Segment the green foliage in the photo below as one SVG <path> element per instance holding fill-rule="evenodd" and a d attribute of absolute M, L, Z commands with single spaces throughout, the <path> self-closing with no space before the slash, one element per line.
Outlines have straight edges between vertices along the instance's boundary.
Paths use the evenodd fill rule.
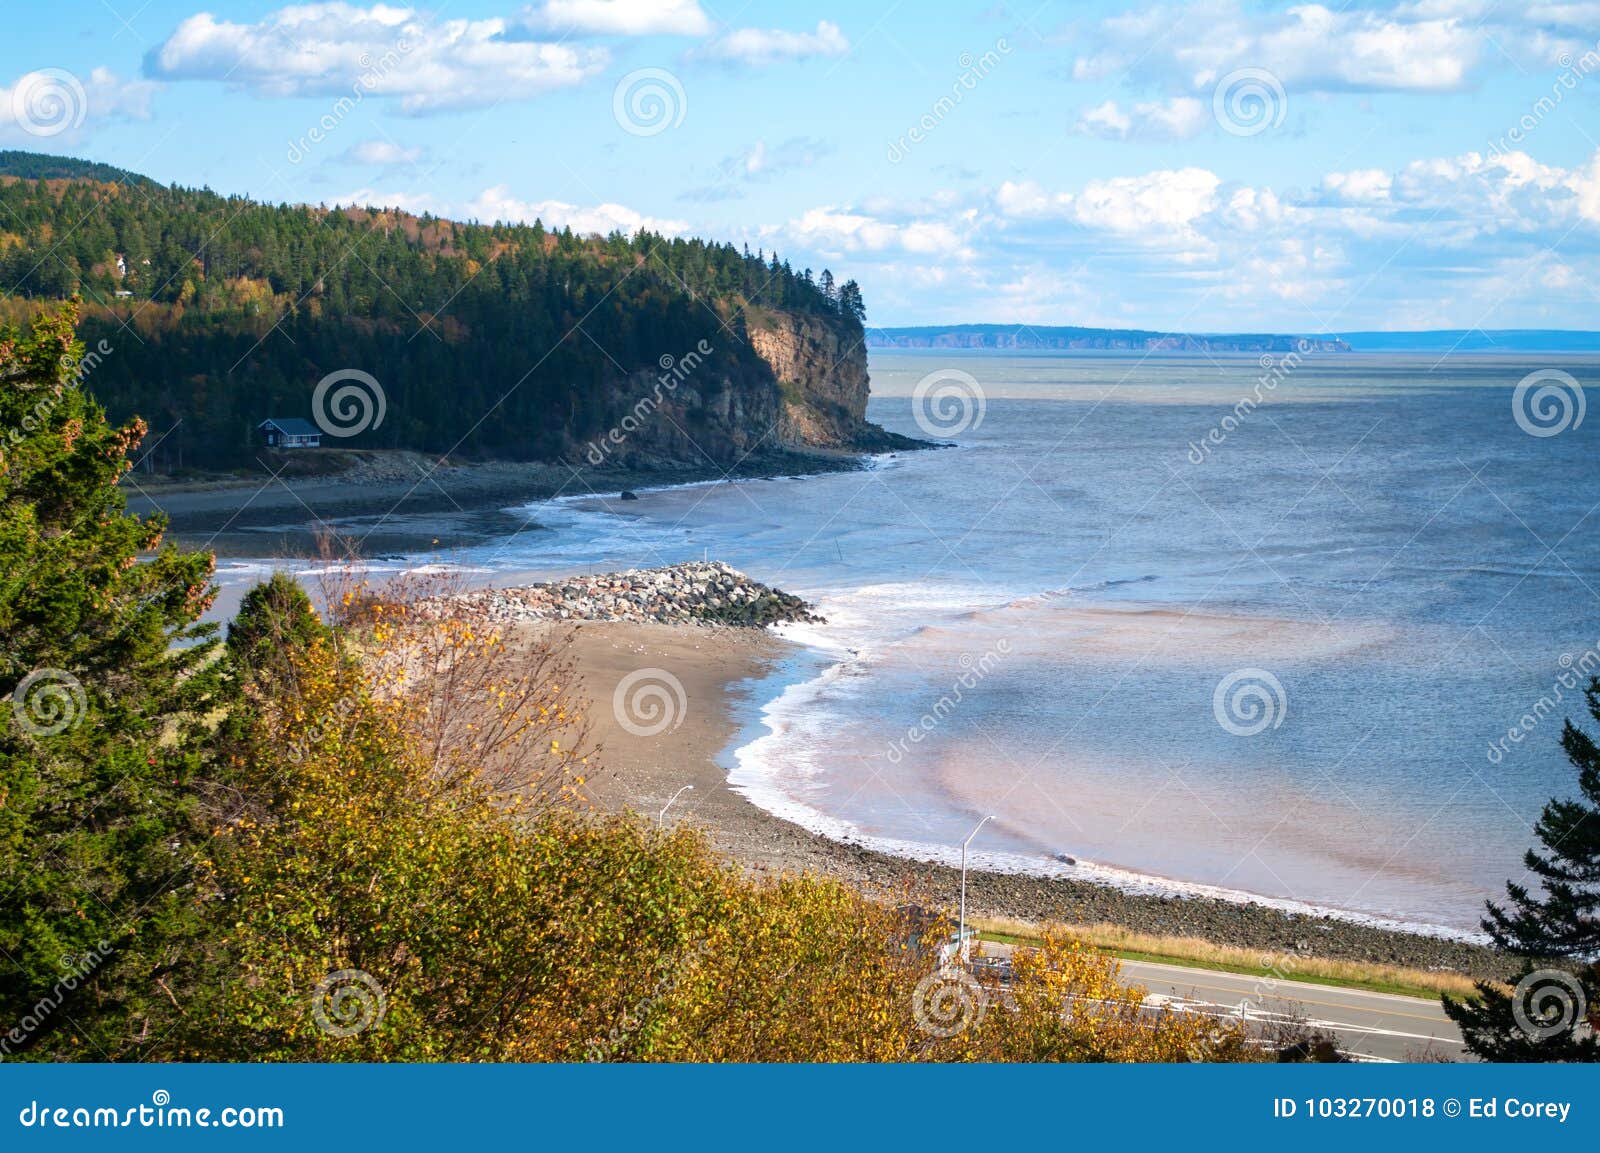
<path fill-rule="evenodd" d="M 317 641 L 328 639 L 328 631 L 316 613 L 305 591 L 293 578 L 282 572 L 275 572 L 267 581 L 254 587 L 245 594 L 227 632 L 226 650 L 235 671 L 247 675 L 259 675 L 265 670 L 291 667 L 295 653 L 306 650 Z"/>
<path fill-rule="evenodd" d="M 343 619 L 326 628 L 294 582 L 279 576 L 248 594 L 224 648 L 194 622 L 208 601 L 211 557 L 158 548 L 160 525 L 125 515 L 116 486 L 140 430 L 113 428 L 71 379 L 81 356 L 70 308 L 0 337 L 0 420 L 8 430 L 0 459 L 0 687 L 22 703 L 0 712 L 0 1009 L 18 1024 L 0 1040 L 5 1055 L 47 1059 L 367 1060 L 1186 1060 L 1246 1058 L 1239 1035 L 1201 1017 L 1149 1012 L 1110 959 L 1060 937 L 1021 957 L 1007 991 L 935 971 L 896 912 L 834 881 L 809 876 L 754 883 L 712 852 L 695 832 L 661 833 L 633 816 L 595 818 L 571 806 L 588 766 L 569 669 L 551 649 L 507 651 L 499 634 L 439 612 L 437 597 L 395 602 L 358 587 L 329 600 Z M 930 1028 L 927 990 L 952 983 L 982 1013 Z M 65 694 L 34 701 L 29 678 L 44 671 Z"/>
<path fill-rule="evenodd" d="M 96 304 L 85 316 L 84 336 L 114 349 L 92 376 L 92 391 L 118 419 L 138 412 L 162 437 L 153 459 L 156 468 L 251 466 L 259 452 L 254 427 L 268 416 L 311 416 L 311 391 L 324 374 L 351 367 L 374 373 L 387 393 L 387 418 L 351 444 L 543 460 L 566 457 L 616 422 L 612 406 L 625 378 L 641 373 L 654 380 L 663 356 L 682 357 L 705 341 L 712 350 L 695 369 L 697 387 L 777 388 L 770 370 L 742 338 L 747 307 L 812 315 L 840 328 L 843 348 L 858 344 L 862 311 L 854 282 L 833 295 L 777 261 L 723 244 L 655 235 L 583 237 L 539 225 L 467 224 L 387 210 L 267 205 L 211 192 L 145 184 L 0 179 L 0 275 L 18 297 L 52 300 L 80 292 Z M 52 158 L 0 153 L 0 173 L 53 175 Z"/>
<path fill-rule="evenodd" d="M 1600 910 L 1600 745 L 1567 719 L 1560 742 L 1577 773 L 1582 800 L 1556 798 L 1547 803 L 1533 831 L 1545 851 L 1530 849 L 1524 858 L 1528 872 L 1542 884 L 1540 893 L 1517 881 L 1508 882 L 1506 907 L 1490 902 L 1483 926 L 1498 947 L 1527 959 L 1511 994 L 1493 984 L 1479 983 L 1476 1003 L 1443 998 L 1445 1011 L 1461 1028 L 1470 1050 L 1483 1059 L 1502 1061 L 1600 1061 L 1600 1040 L 1595 1027 L 1600 1018 Z M 1600 678 L 1592 679 L 1584 692 L 1590 716 L 1600 723 Z M 1568 1027 L 1545 1029 L 1545 1012 Z M 1587 1006 L 1587 1028 L 1579 1016 Z"/>
<path fill-rule="evenodd" d="M 0 330 L 0 653 L 0 777 L 0 1014 L 34 1025 L 0 1040 L 34 1056 L 115 1056 L 160 1010 L 159 983 L 171 960 L 166 947 L 190 916 L 188 895 L 193 815 L 207 752 L 189 718 L 207 711 L 218 683 L 209 667 L 211 629 L 194 625 L 209 601 L 210 555 L 159 547 L 162 523 L 126 515 L 117 485 L 143 426 L 113 427 L 75 382 L 85 352 L 74 336 L 75 304 L 36 319 L 30 331 Z"/>

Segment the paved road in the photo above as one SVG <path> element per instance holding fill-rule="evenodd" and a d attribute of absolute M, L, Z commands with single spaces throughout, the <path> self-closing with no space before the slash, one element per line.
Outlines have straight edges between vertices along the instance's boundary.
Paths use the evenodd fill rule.
<path fill-rule="evenodd" d="M 1312 1028 L 1336 1033 L 1342 1050 L 1361 1057 L 1389 1060 L 1410 1060 L 1442 1057 L 1457 1060 L 1467 1057 L 1457 1028 L 1443 1013 L 1438 1001 L 1358 990 L 1153 963 L 1123 961 L 1124 978 L 1147 988 L 1153 1001 L 1192 1011 L 1239 1013 L 1242 1004 L 1246 1020 L 1263 1025 L 1284 1014 L 1303 1017 Z"/>
<path fill-rule="evenodd" d="M 1258 1030 L 1297 1017 L 1313 1030 L 1336 1034 L 1341 1050 L 1359 1058 L 1398 1061 L 1432 1058 L 1469 1059 L 1457 1028 L 1444 1015 L 1438 1001 L 1157 963 L 1122 961 L 1123 980 L 1147 988 L 1150 1003 L 1175 1009 L 1243 1019 Z M 1008 956 L 1010 947 L 986 941 L 983 951 L 990 956 Z"/>

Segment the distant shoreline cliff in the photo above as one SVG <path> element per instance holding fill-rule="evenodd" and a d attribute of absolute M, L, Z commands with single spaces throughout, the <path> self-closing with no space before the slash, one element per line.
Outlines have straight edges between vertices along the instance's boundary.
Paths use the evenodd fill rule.
<path fill-rule="evenodd" d="M 1292 334 L 1198 334 L 1080 327 L 973 324 L 968 325 L 879 328 L 866 329 L 867 348 L 942 348 L 971 349 L 1243 352 L 1349 352 L 1352 347 L 1343 339 Z"/>

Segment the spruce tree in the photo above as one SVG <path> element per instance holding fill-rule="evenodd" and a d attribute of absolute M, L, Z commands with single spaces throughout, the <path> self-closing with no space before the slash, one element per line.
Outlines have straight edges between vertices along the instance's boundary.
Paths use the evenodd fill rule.
<path fill-rule="evenodd" d="M 1594 1061 L 1600 1058 L 1600 1042 L 1595 1029 L 1600 1012 L 1600 884 L 1600 745 L 1568 719 L 1561 735 L 1562 748 L 1577 771 L 1581 800 L 1553 798 L 1544 808 L 1534 831 L 1544 851 L 1530 849 L 1524 858 L 1527 869 L 1540 883 L 1540 894 L 1516 880 L 1507 884 L 1508 905 L 1490 903 L 1482 925 L 1497 946 L 1524 959 L 1511 994 L 1491 983 L 1479 982 L 1477 1003 L 1444 998 L 1444 1011 L 1461 1028 L 1469 1050 L 1483 1059 L 1498 1061 Z M 1600 678 L 1592 678 L 1584 693 L 1589 712 L 1600 723 Z"/>
<path fill-rule="evenodd" d="M 210 629 L 196 625 L 210 598 L 211 555 L 161 547 L 162 521 L 128 516 L 118 484 L 144 431 L 140 423 L 114 428 L 77 379 L 89 364 L 75 335 L 76 301 L 36 319 L 29 330 L 0 329 L 0 638 L 0 916 L 0 1045 L 7 1056 L 113 1058 L 132 1053 L 178 1006 L 164 979 L 197 912 L 187 885 L 198 836 L 192 826 L 198 784 L 208 766 L 196 721 L 212 711 L 217 684 Z"/>

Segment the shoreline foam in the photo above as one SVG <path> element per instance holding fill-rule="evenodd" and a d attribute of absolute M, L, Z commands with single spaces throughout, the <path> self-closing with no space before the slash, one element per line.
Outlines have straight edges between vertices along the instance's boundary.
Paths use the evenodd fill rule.
<path fill-rule="evenodd" d="M 834 658 L 854 651 L 831 638 L 817 625 L 787 625 L 773 631 L 792 643 L 804 645 L 822 668 L 817 674 L 799 682 L 781 671 L 767 680 L 783 683 L 779 692 L 760 705 L 756 722 L 741 727 L 741 734 L 722 754 L 731 788 L 763 811 L 838 845 L 859 848 L 911 862 L 955 868 L 960 864 L 960 848 L 862 833 L 852 821 L 825 813 L 788 793 L 772 779 L 777 773 L 761 762 L 763 742 L 783 736 L 783 722 L 774 715 L 789 696 L 813 693 L 843 672 L 846 662 Z M 1220 901 L 1318 919 L 1330 918 L 1386 931 L 1486 946 L 1486 935 L 1438 924 L 1328 906 L 1102 864 L 1077 856 L 1073 865 L 1017 852 L 968 850 L 968 870 L 1045 880 L 1064 880 L 1104 886 L 1131 895 Z M 744 739 L 759 727 L 765 729 L 753 740 Z"/>

